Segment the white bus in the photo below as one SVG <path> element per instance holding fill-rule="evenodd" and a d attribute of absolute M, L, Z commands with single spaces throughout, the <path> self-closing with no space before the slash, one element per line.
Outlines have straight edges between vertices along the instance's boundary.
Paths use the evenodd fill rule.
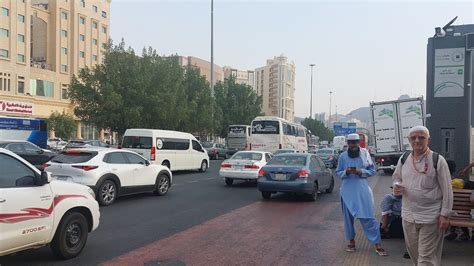
<path fill-rule="evenodd" d="M 249 148 L 250 141 L 251 127 L 248 125 L 230 125 L 228 126 L 227 137 L 227 146 L 229 150 L 233 150 L 237 151 L 248 150 Z"/>
<path fill-rule="evenodd" d="M 252 129 L 251 137 L 250 150 L 263 151 L 274 153 L 277 149 L 294 149 L 305 154 L 308 150 L 308 137 L 309 135 L 307 129 L 302 125 L 289 122 L 281 118 L 277 117 L 263 116 L 265 117 L 257 117 L 253 120 L 251 125 Z"/>

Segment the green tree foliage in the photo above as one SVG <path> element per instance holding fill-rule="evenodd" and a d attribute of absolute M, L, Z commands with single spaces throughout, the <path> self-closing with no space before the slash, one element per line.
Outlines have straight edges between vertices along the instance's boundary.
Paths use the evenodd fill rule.
<path fill-rule="evenodd" d="M 255 91 L 250 86 L 242 84 L 238 84 L 235 82 L 235 78 L 231 77 L 221 82 L 217 83 L 215 87 L 215 98 L 217 107 L 216 122 L 219 122 L 215 130 L 224 138 L 227 134 L 227 126 L 234 124 L 239 124 L 250 125 L 251 121 L 257 116 L 262 115 L 262 97 L 257 95 Z"/>
<path fill-rule="evenodd" d="M 309 130 L 310 130 L 313 135 L 319 136 L 320 140 L 323 140 L 332 141 L 334 136 L 333 132 L 326 127 L 322 122 L 311 118 L 306 118 L 300 123 L 303 125 Z"/>
<path fill-rule="evenodd" d="M 64 112 L 62 113 L 55 111 L 50 116 L 47 120 L 47 123 L 49 130 L 54 130 L 55 132 L 56 137 L 59 137 L 63 139 L 67 140 L 74 136 L 76 129 L 76 124 L 74 119 L 73 116 Z"/>

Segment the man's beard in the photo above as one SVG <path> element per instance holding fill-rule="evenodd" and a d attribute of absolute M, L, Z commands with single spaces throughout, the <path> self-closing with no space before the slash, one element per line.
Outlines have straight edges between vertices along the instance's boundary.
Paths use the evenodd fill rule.
<path fill-rule="evenodd" d="M 348 151 L 348 156 L 351 158 L 355 158 L 359 157 L 360 153 L 360 148 L 358 147 L 353 149 L 349 148 Z"/>

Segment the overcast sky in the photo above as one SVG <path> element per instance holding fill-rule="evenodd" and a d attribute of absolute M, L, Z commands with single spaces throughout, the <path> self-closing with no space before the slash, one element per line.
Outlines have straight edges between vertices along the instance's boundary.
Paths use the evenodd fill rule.
<path fill-rule="evenodd" d="M 435 27 L 443 26 L 453 18 L 459 16 L 455 24 L 473 24 L 474 6 L 473 1 L 269 1 L 214 0 L 214 53 L 215 63 L 221 66 L 227 65 L 244 70 L 252 70 L 266 64 L 266 60 L 284 53 L 296 66 L 295 116 L 305 117 L 309 116 L 310 74 L 309 63 L 314 63 L 313 100 L 313 112 L 329 112 L 329 91 L 333 91 L 332 98 L 332 113 L 336 113 L 336 104 L 339 114 L 345 114 L 359 107 L 368 106 L 370 101 L 392 100 L 403 94 L 418 96 L 425 94 L 427 38 L 433 36 Z M 210 1 L 159 1 L 111 0 L 111 37 L 116 42 L 124 37 L 126 44 L 140 52 L 144 46 L 152 46 L 162 55 L 177 54 L 210 60 Z"/>

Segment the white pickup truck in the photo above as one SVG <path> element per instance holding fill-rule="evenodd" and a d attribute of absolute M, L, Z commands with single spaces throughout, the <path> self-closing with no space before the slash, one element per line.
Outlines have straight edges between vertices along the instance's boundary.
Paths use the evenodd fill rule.
<path fill-rule="evenodd" d="M 59 181 L 52 181 L 49 173 L 41 172 L 28 162 L 17 155 L 5 149 L 0 148 L 0 256 L 18 252 L 27 249 L 40 247 L 49 244 L 54 254 L 61 259 L 68 259 L 77 256 L 83 249 L 87 241 L 88 233 L 96 229 L 99 224 L 100 212 L 94 193 L 89 187 L 69 182 Z"/>

